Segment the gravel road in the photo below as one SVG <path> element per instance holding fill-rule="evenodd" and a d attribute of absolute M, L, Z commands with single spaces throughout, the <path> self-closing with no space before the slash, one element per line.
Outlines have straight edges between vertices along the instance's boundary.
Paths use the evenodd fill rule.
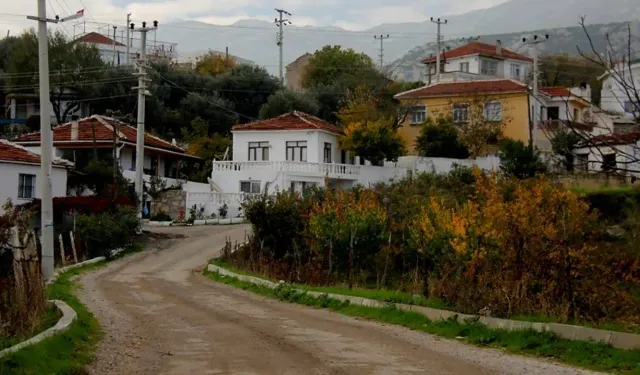
<path fill-rule="evenodd" d="M 584 374 L 588 372 L 542 360 L 506 354 L 498 350 L 480 348 L 391 325 L 385 325 L 343 316 L 326 310 L 319 310 L 273 300 L 208 280 L 199 274 L 208 259 L 218 254 L 227 236 L 242 241 L 248 226 L 220 226 L 154 229 L 161 232 L 185 234 L 186 238 L 151 242 L 148 250 L 117 261 L 102 269 L 85 275 L 81 280 L 83 287 L 80 297 L 98 319 L 106 335 L 99 345 L 95 362 L 88 368 L 89 374 L 274 374 L 528 374 Z"/>

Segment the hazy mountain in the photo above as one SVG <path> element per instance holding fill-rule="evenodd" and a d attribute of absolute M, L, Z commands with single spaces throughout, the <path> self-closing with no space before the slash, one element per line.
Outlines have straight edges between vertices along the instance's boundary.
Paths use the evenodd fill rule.
<path fill-rule="evenodd" d="M 570 51 L 582 37 L 576 27 L 580 16 L 586 16 L 589 24 L 603 24 L 640 19 L 640 7 L 637 0 L 512 0 L 497 6 L 448 17 L 448 24 L 442 28 L 446 40 L 456 40 L 463 36 L 483 35 L 483 40 L 494 42 L 500 36 L 508 47 L 518 47 L 514 42 L 522 35 L 531 35 L 527 30 L 543 30 L 562 27 L 552 32 L 559 41 L 549 43 L 548 50 L 556 51 L 555 43 L 561 46 L 556 49 Z M 293 16 L 294 25 L 285 26 L 284 55 L 285 65 L 306 52 L 312 52 L 328 44 L 339 45 L 366 53 L 378 62 L 379 42 L 373 39 L 373 35 L 390 34 L 392 38 L 384 41 L 385 62 L 393 61 L 404 55 L 402 63 L 395 62 L 394 66 L 406 64 L 411 56 L 426 57 L 430 48 L 427 43 L 435 41 L 435 25 L 430 22 L 389 24 L 380 25 L 365 31 L 349 31 L 336 27 L 297 27 Z M 276 74 L 279 54 L 275 39 L 277 28 L 273 23 L 255 20 L 242 20 L 230 26 L 219 26 L 193 21 L 182 21 L 164 25 L 158 31 L 158 39 L 165 40 L 178 43 L 178 52 L 186 53 L 210 49 L 224 51 L 227 46 L 231 54 L 254 61 Z M 617 33 L 622 26 L 618 25 L 597 26 L 602 28 L 612 27 Z"/>

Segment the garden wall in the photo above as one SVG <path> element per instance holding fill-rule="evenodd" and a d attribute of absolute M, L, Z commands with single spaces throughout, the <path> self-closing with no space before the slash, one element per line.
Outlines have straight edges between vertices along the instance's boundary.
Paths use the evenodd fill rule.
<path fill-rule="evenodd" d="M 188 214 L 187 205 L 187 193 L 182 190 L 169 190 L 160 193 L 158 197 L 151 202 L 150 216 L 153 216 L 161 212 L 165 212 L 174 220 L 184 220 Z"/>

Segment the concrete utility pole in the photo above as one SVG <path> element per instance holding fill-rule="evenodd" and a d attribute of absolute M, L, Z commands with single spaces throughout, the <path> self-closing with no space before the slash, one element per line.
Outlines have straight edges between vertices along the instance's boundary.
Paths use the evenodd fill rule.
<path fill-rule="evenodd" d="M 126 40 L 125 61 L 126 65 L 130 65 L 130 42 L 131 44 L 130 37 L 130 28 L 126 26 Z M 130 23 L 130 19 L 131 13 L 127 13 L 127 18 L 126 25 L 128 26 Z"/>
<path fill-rule="evenodd" d="M 384 61 L 384 50 L 383 43 L 385 39 L 389 39 L 391 35 L 387 34 L 386 36 L 381 34 L 380 36 L 374 36 L 374 39 L 378 40 L 379 38 L 380 42 L 380 55 L 379 53 L 380 61 L 380 69 L 382 72 L 384 65 L 383 66 Z"/>
<path fill-rule="evenodd" d="M 440 58 L 441 44 L 443 40 L 443 36 L 441 34 L 441 25 L 444 24 L 446 25 L 448 21 L 446 19 L 442 21 L 440 18 L 435 19 L 431 16 L 431 22 L 437 24 L 437 45 L 436 68 L 436 83 L 440 83 Z"/>
<path fill-rule="evenodd" d="M 116 42 L 117 44 L 116 38 L 117 38 L 116 34 L 117 30 L 117 26 L 115 25 L 113 25 L 113 58 L 112 65 L 115 66 L 116 64 Z"/>
<path fill-rule="evenodd" d="M 63 18 L 47 19 L 46 14 L 46 0 L 37 0 L 38 16 L 27 16 L 27 19 L 38 21 L 38 44 L 39 66 L 39 90 L 40 112 L 41 144 L 41 169 L 39 177 L 41 194 L 41 224 L 42 272 L 44 280 L 50 280 L 54 272 L 54 229 L 51 175 L 53 151 L 53 143 L 51 126 L 50 105 L 49 69 L 47 22 L 57 23 L 82 17 L 83 11 L 78 12 L 74 15 Z"/>
<path fill-rule="evenodd" d="M 144 156 L 145 113 L 145 98 L 147 94 L 146 83 L 148 80 L 146 76 L 146 48 L 147 32 L 157 30 L 157 21 L 153 21 L 153 27 L 147 27 L 146 22 L 142 22 L 142 27 L 137 29 L 133 23 L 129 24 L 131 30 L 140 32 L 141 36 L 140 52 L 140 56 L 137 61 L 138 73 L 138 87 L 134 88 L 138 90 L 137 134 L 136 143 L 136 164 L 135 187 L 136 195 L 138 199 L 139 209 L 138 215 L 141 219 L 144 208 L 143 193 L 144 180 L 143 182 Z"/>
<path fill-rule="evenodd" d="M 537 48 L 538 44 L 544 43 L 549 39 L 549 35 L 547 33 L 544 38 L 534 35 L 532 39 L 523 38 L 522 42 L 526 45 L 532 46 L 534 62 L 533 65 L 533 86 L 534 108 L 532 116 L 533 130 L 533 138 L 530 142 L 530 145 L 535 146 L 538 140 L 539 127 L 539 123 L 541 119 L 538 84 L 538 76 L 539 72 L 538 63 L 538 52 Z"/>
<path fill-rule="evenodd" d="M 277 44 L 279 47 L 279 76 L 281 84 L 284 86 L 284 76 L 283 69 L 284 71 L 283 62 L 283 26 L 287 25 L 291 25 L 291 21 L 287 19 L 283 19 L 284 15 L 292 16 L 292 14 L 282 9 L 275 9 L 279 14 L 279 18 L 276 18 L 274 22 L 279 27 L 279 31 L 277 35 Z"/>

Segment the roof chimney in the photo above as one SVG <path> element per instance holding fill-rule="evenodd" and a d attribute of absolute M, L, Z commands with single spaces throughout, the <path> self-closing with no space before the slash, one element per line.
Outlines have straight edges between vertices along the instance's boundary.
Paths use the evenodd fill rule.
<path fill-rule="evenodd" d="M 71 128 L 71 135 L 70 139 L 73 140 L 78 140 L 79 136 L 79 127 L 78 116 L 74 115 L 73 117 L 72 115 Z"/>
<path fill-rule="evenodd" d="M 173 145 L 171 146 L 177 146 L 177 142 L 175 138 L 172 138 L 171 144 Z"/>
<path fill-rule="evenodd" d="M 502 44 L 501 40 L 497 40 L 496 49 L 496 53 L 497 55 L 501 55 L 502 51 Z"/>

